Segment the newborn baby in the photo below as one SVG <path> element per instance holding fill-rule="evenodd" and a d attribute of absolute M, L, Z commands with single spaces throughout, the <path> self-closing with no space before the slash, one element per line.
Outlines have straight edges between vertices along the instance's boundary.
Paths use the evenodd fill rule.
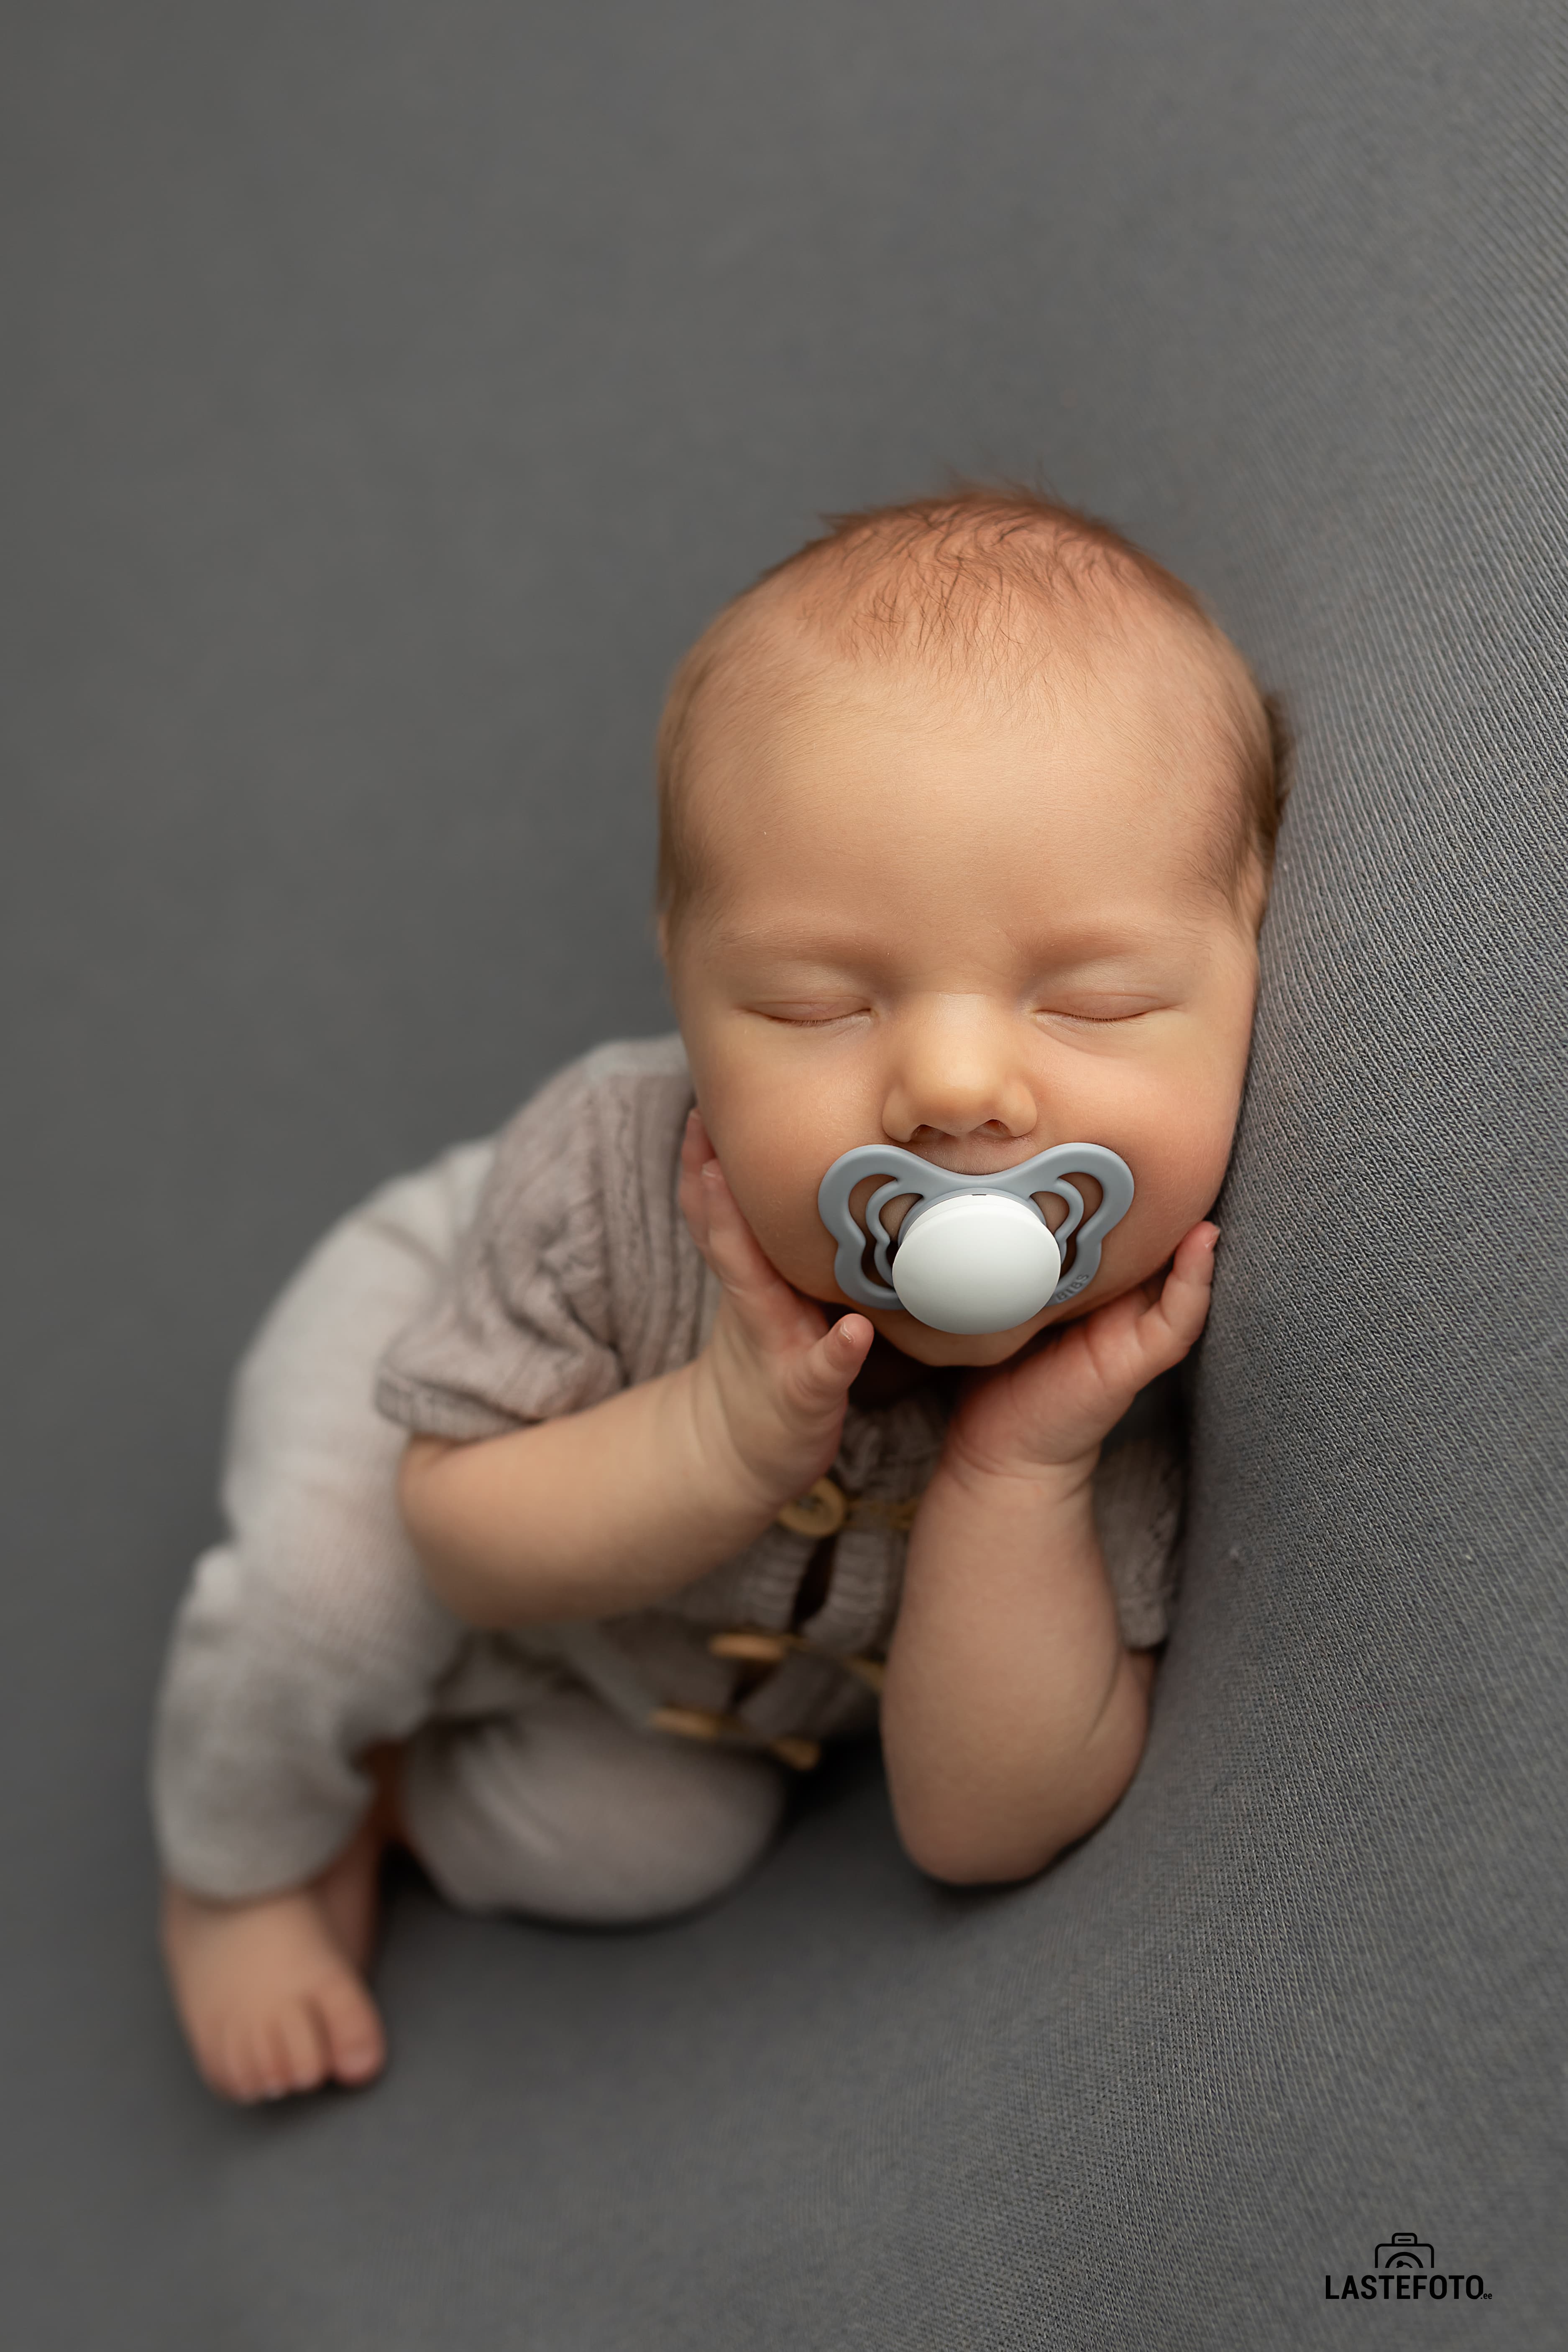
<path fill-rule="evenodd" d="M 278 1304 L 239 1371 L 224 1491 L 232 1536 L 201 1560 L 178 1621 L 161 1703 L 153 1775 L 174 1993 L 204 2075 L 246 2100 L 374 2075 L 384 2039 L 365 1980 L 380 1851 L 401 1840 L 456 1905 L 603 1926 L 671 1916 L 731 1887 L 775 1835 L 790 1772 L 878 1716 L 899 1834 L 917 1865 L 954 1883 L 1025 1879 L 1105 1817 L 1138 1765 L 1182 1500 L 1169 1373 L 1204 1328 L 1217 1230 L 1204 1219 L 1222 1183 L 1242 1089 L 1279 796 L 1276 729 L 1243 660 L 1180 583 L 1104 526 L 1023 493 L 969 491 L 842 520 L 723 611 L 678 670 L 660 733 L 660 933 L 680 1037 L 601 1048 L 557 1076 L 500 1135 L 386 1188 L 327 1237 Z M 1087 1289 L 1009 1330 L 964 1338 L 844 1297 L 816 1194 L 831 1162 L 870 1142 L 983 1178 L 1069 1140 L 1108 1146 L 1131 1167 L 1137 1192 Z"/>

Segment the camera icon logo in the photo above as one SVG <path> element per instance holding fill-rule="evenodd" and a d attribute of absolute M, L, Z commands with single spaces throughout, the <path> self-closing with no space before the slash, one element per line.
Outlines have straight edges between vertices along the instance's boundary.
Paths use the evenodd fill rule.
<path fill-rule="evenodd" d="M 1325 2301 L 1407 2301 L 1492 2300 L 1482 2273 L 1440 2271 L 1436 2268 L 1435 2248 L 1412 2232 L 1394 2232 L 1374 2249 L 1374 2269 L 1358 2273 L 1347 2272 L 1337 2285 L 1332 2273 L 1324 2273 Z"/>
<path fill-rule="evenodd" d="M 1394 2232 L 1389 2242 L 1377 2246 L 1373 2258 L 1379 2271 L 1431 2271 L 1436 2262 L 1433 2246 L 1418 2242 L 1412 2232 Z"/>

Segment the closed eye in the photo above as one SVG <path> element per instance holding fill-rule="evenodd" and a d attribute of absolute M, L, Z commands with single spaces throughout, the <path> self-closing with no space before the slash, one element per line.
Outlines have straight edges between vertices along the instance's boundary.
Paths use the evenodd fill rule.
<path fill-rule="evenodd" d="M 871 1008 L 862 1003 L 836 1007 L 811 1004 L 791 1005 L 758 1005 L 752 1008 L 759 1016 L 776 1024 L 802 1028 L 823 1028 L 837 1025 L 868 1013 Z"/>
<path fill-rule="evenodd" d="M 1044 1006 L 1036 1008 L 1036 1017 L 1068 1021 L 1090 1025 L 1111 1025 L 1140 1020 L 1168 1007 L 1156 1003 L 1144 1003 L 1104 1009 L 1059 1006 Z"/>

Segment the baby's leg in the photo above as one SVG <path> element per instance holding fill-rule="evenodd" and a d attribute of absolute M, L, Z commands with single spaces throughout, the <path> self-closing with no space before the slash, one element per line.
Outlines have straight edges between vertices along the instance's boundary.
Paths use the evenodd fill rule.
<path fill-rule="evenodd" d="M 162 1917 L 163 1941 L 177 2009 L 200 2070 L 212 2089 L 242 2102 L 277 2097 L 334 2080 L 350 2086 L 373 2079 L 385 2062 L 384 2031 L 364 1980 L 374 1937 L 378 1867 L 384 1843 L 383 1826 L 372 1813 L 329 1867 L 308 1885 L 249 1901 L 215 1902 L 165 1880 Z"/>
<path fill-rule="evenodd" d="M 784 1801 L 784 1774 L 770 1759 L 746 1751 L 697 1745 L 631 1728 L 595 1697 L 561 1690 L 518 1715 L 475 1724 L 431 1724 L 405 1750 L 399 1797 L 405 1837 L 442 1892 L 461 1909 L 516 1912 L 563 1923 L 621 1927 L 676 1916 L 712 1900 L 737 1882 L 759 1859 L 776 1833 Z"/>
<path fill-rule="evenodd" d="M 362 1979 L 373 1927 L 376 1857 L 386 1828 L 369 1816 L 374 1790 L 365 1751 L 405 1737 L 429 1711 L 432 1686 L 462 1646 L 464 1629 L 429 1597 L 395 1509 L 395 1481 L 403 1434 L 374 1412 L 371 1381 L 384 1346 L 426 1303 L 450 1252 L 488 1154 L 462 1153 L 384 1191 L 329 1234 L 277 1303 L 237 1375 L 223 1486 L 231 1538 L 204 1556 L 178 1617 L 159 1705 L 153 1761 L 153 1805 L 167 1880 L 163 1931 L 176 2003 L 202 2071 L 213 2086 L 242 2099 L 368 2076 L 382 2063 L 381 2026 Z"/>

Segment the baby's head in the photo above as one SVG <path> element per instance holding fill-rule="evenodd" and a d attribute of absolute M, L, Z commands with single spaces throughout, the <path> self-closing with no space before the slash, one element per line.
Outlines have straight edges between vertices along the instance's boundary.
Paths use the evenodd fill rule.
<path fill-rule="evenodd" d="M 721 612 L 677 670 L 660 733 L 660 935 L 702 1114 L 736 1200 L 771 1260 L 804 1293 L 842 1304 L 816 1197 L 826 1169 L 853 1145 L 891 1143 L 963 1174 L 991 1174 L 1067 1140 L 1106 1144 L 1131 1165 L 1138 1191 L 1088 1290 L 1008 1333 L 960 1338 L 880 1308 L 871 1319 L 905 1353 L 930 1363 L 994 1363 L 1045 1325 L 1093 1308 L 1152 1275 L 1214 1202 L 1228 1158 L 1244 1076 L 1279 793 L 1278 729 L 1243 659 L 1182 583 L 1105 526 L 1025 492 L 975 490 L 844 518 Z"/>

